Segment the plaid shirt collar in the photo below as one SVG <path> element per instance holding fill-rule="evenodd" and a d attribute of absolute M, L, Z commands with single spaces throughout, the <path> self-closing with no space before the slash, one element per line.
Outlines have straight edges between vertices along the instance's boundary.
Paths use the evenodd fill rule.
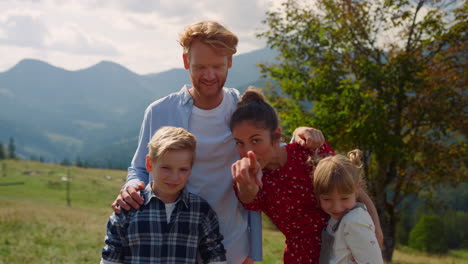
<path fill-rule="evenodd" d="M 162 201 L 153 191 L 151 187 L 151 184 L 155 182 L 153 182 L 149 184 L 148 184 L 144 190 L 143 191 L 142 197 L 144 198 L 144 205 L 147 205 L 153 197 L 161 201 L 162 203 Z M 175 203 L 180 203 L 178 202 L 182 201 L 186 208 L 189 208 L 189 194 L 185 187 L 183 188 L 179 197 L 176 201 Z"/>

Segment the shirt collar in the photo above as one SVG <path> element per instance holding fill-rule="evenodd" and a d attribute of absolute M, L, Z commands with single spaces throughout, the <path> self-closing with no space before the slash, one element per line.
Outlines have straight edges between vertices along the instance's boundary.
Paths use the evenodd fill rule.
<path fill-rule="evenodd" d="M 189 94 L 189 89 L 193 88 L 192 87 L 191 85 L 185 84 L 180 91 L 182 94 L 183 92 L 182 103 L 184 105 L 192 101 L 193 104 L 193 99 L 190 93 Z"/>
<path fill-rule="evenodd" d="M 151 183 L 150 185 L 149 183 L 143 191 L 142 197 L 144 198 L 144 205 L 147 205 L 153 197 L 161 201 L 159 197 L 154 193 L 151 187 Z M 183 188 L 181 194 L 177 202 L 177 203 L 181 201 L 182 201 L 187 208 L 189 207 L 189 194 L 185 187 L 184 190 Z"/>

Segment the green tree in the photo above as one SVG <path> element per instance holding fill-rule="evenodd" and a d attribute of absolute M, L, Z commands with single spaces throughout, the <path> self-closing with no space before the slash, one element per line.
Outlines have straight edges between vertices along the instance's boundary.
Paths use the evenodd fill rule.
<path fill-rule="evenodd" d="M 60 165 L 67 166 L 71 166 L 72 164 L 69 159 L 65 158 L 60 162 Z"/>
<path fill-rule="evenodd" d="M 409 235 L 409 246 L 413 248 L 431 253 L 445 253 L 448 251 L 447 242 L 446 236 L 444 230 L 444 226 L 442 220 L 439 216 L 435 215 L 423 215 L 415 226 L 411 231 Z"/>
<path fill-rule="evenodd" d="M 446 238 L 447 238 L 447 246 L 449 249 L 468 248 L 468 227 L 466 223 L 468 223 L 468 212 L 463 212 L 449 211 L 442 214 L 442 220 L 444 225 Z"/>
<path fill-rule="evenodd" d="M 5 159 L 7 158 L 5 150 L 3 145 L 0 141 L 0 160 Z"/>
<path fill-rule="evenodd" d="M 75 161 L 75 166 L 80 167 L 84 167 L 84 163 L 80 158 L 79 156 L 78 156 Z"/>
<path fill-rule="evenodd" d="M 12 159 L 16 159 L 17 157 L 16 153 L 15 150 L 16 152 L 16 147 L 14 141 L 14 140 L 11 136 L 9 140 L 8 151 L 8 158 Z"/>
<path fill-rule="evenodd" d="M 308 125 L 320 128 L 334 146 L 345 152 L 356 147 L 364 151 L 364 168 L 369 190 L 378 210 L 384 234 L 384 260 L 391 261 L 395 244 L 395 231 L 398 220 L 398 205 L 408 194 L 426 191 L 428 199 L 436 184 L 443 182 L 461 182 L 466 179 L 467 147 L 466 138 L 467 124 L 466 61 L 468 18 L 468 3 L 453 8 L 458 2 L 392 0 L 322 0 L 303 2 L 288 0 L 278 10 L 269 12 L 264 23 L 267 27 L 259 36 L 266 39 L 269 46 L 279 52 L 277 63 L 260 65 L 265 76 L 270 80 L 271 101 L 277 109 L 286 135 L 299 125 Z"/>

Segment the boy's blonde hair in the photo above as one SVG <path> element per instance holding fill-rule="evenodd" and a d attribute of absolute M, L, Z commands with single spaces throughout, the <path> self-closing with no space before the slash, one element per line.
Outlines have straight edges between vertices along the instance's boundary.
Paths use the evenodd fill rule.
<path fill-rule="evenodd" d="M 189 150 L 193 152 L 192 165 L 195 158 L 196 140 L 195 136 L 184 129 L 179 127 L 173 127 L 168 126 L 164 127 L 161 127 L 152 137 L 148 144 L 149 154 L 148 154 L 150 158 L 153 162 L 170 150 Z"/>
<path fill-rule="evenodd" d="M 362 151 L 356 149 L 348 152 L 347 156 L 339 154 L 327 157 L 319 161 L 317 166 L 315 169 L 313 177 L 313 184 L 316 196 L 332 193 L 335 189 L 341 194 L 351 194 L 357 191 L 358 182 L 363 180 L 361 179 L 362 169 Z"/>
<path fill-rule="evenodd" d="M 184 54 L 189 54 L 191 45 L 194 40 L 199 40 L 215 49 L 217 53 L 222 55 L 231 56 L 237 52 L 236 47 L 238 43 L 238 39 L 236 35 L 227 29 L 219 23 L 214 21 L 201 21 L 190 25 L 186 27 L 184 31 L 180 33 L 179 39 L 178 41 L 183 48 Z"/>

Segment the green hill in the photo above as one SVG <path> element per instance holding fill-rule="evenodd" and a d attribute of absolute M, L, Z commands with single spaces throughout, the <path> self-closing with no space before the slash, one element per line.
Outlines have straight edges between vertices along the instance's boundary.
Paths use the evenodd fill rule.
<path fill-rule="evenodd" d="M 139 75 L 116 63 L 104 61 L 83 70 L 69 71 L 34 59 L 24 59 L 10 69 L 0 73 L 0 142 L 5 143 L 14 136 L 18 155 L 23 159 L 41 158 L 49 162 L 59 162 L 64 159 L 73 160 L 79 157 L 95 167 L 113 167 L 123 168 L 129 165 L 135 149 L 144 110 L 152 102 L 173 92 L 179 91 L 183 85 L 190 82 L 188 71 L 181 68 L 151 74 Z M 276 54 L 267 48 L 247 53 L 234 56 L 234 65 L 230 70 L 226 86 L 244 89 L 250 84 L 262 82 L 260 71 L 256 66 L 259 62 L 272 62 Z M 115 158 L 115 153 L 121 154 Z M 108 145 L 113 145 L 111 150 Z"/>
<path fill-rule="evenodd" d="M 98 263 L 100 258 L 100 251 L 104 244 L 105 228 L 107 220 L 112 211 L 110 205 L 116 196 L 126 177 L 126 171 L 102 169 L 88 169 L 28 161 L 1 160 L 0 165 L 0 247 L 0 264 L 87 263 Z M 263 233 L 264 247 L 264 261 L 259 263 L 271 264 L 282 263 L 282 253 L 284 246 L 284 236 L 264 217 Z M 425 263 L 447 263 L 468 263 L 466 251 L 458 252 L 460 257 L 437 256 L 425 255 L 404 250 L 396 250 L 394 263 L 408 264 Z M 67 182 L 69 189 L 69 198 L 67 201 Z"/>

